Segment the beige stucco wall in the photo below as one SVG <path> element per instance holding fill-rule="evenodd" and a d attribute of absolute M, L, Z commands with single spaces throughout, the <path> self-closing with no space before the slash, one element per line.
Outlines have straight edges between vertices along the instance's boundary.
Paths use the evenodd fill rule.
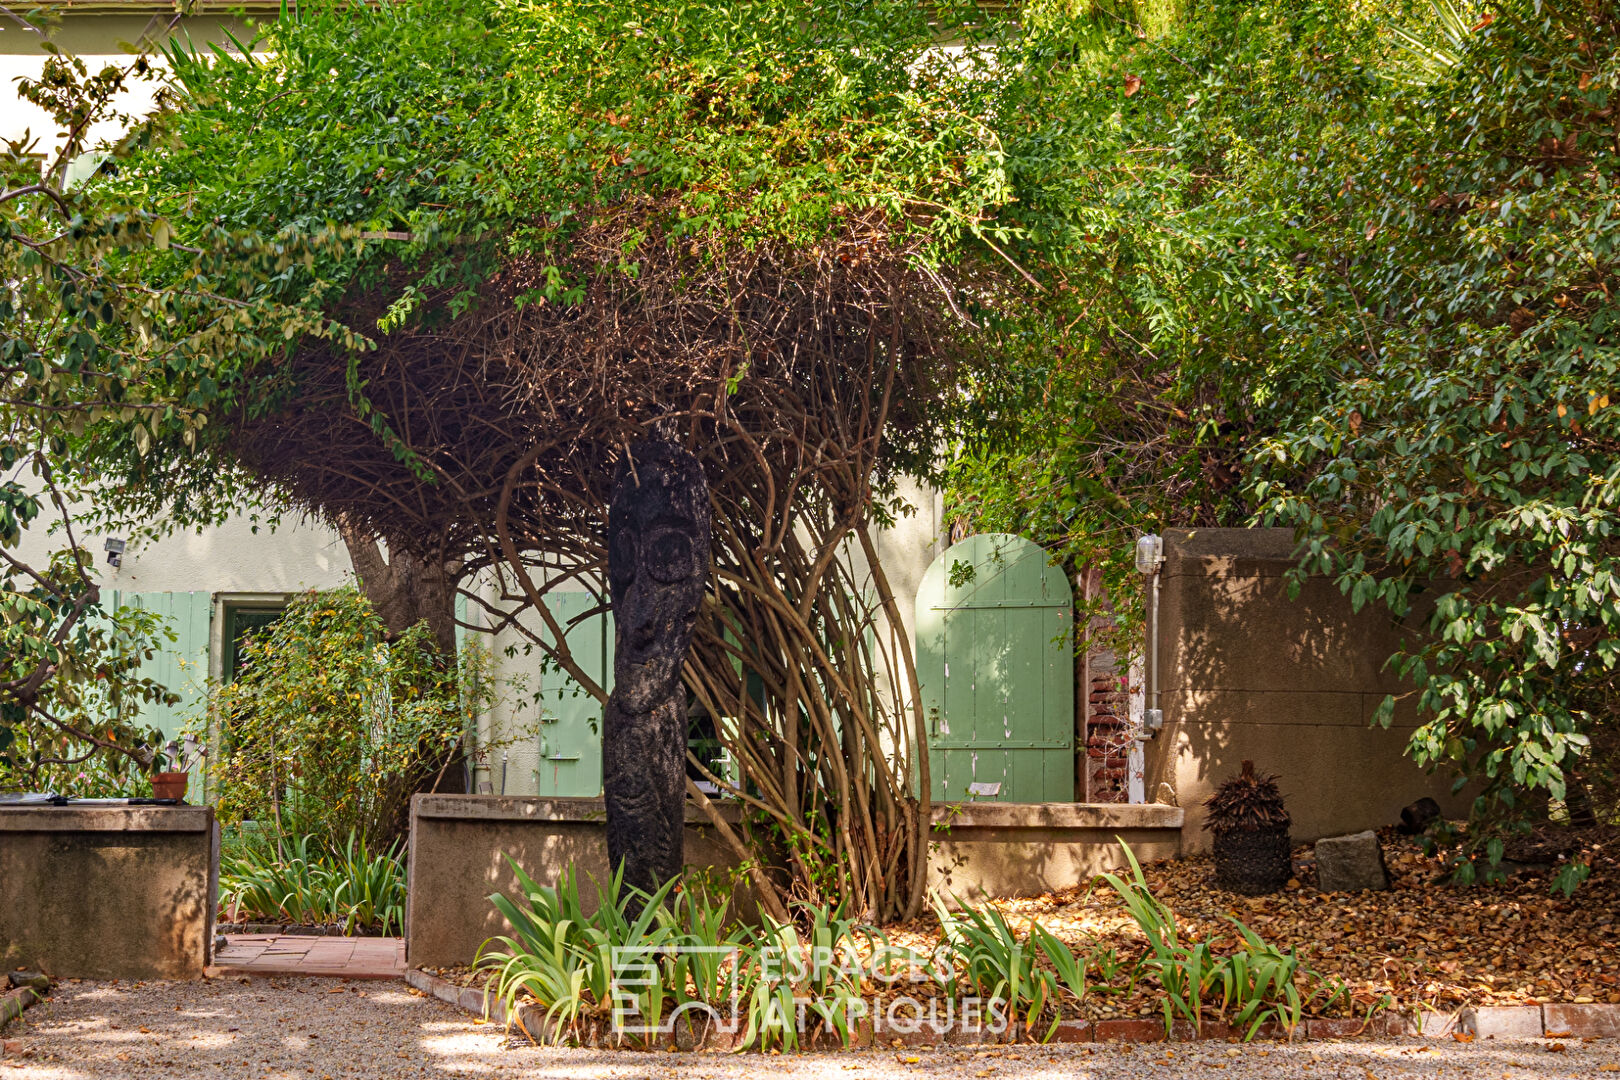
<path fill-rule="evenodd" d="M 497 892 L 522 899 L 507 857 L 511 856 L 540 886 L 556 886 L 561 869 L 570 868 L 578 884 L 582 903 L 588 911 L 598 906 L 594 882 L 608 881 L 604 805 L 601 799 L 541 799 L 518 797 L 417 795 L 412 800 L 405 954 L 410 965 L 432 967 L 471 963 L 485 939 L 513 930 L 488 899 Z M 695 807 L 688 806 L 684 857 L 687 867 L 708 872 L 720 898 L 730 891 L 737 860 L 713 835 L 710 827 Z M 746 920 L 757 918 L 750 888 L 734 889 L 732 913 Z M 736 807 L 723 808 L 736 821 Z"/>
<path fill-rule="evenodd" d="M 203 807 L 0 808 L 0 970 L 25 969 L 44 972 L 56 978 L 183 979 L 199 978 L 210 961 L 219 855 L 218 832 L 211 809 Z"/>
<path fill-rule="evenodd" d="M 1402 638 L 1420 628 L 1421 622 L 1399 624 L 1373 605 L 1356 614 L 1332 580 L 1307 579 L 1297 600 L 1289 598 L 1285 575 L 1294 564 L 1292 532 L 1284 529 L 1199 529 L 1166 532 L 1158 633 L 1163 731 L 1145 748 L 1149 797 L 1169 782 L 1187 813 L 1182 847 L 1191 852 L 1209 848 L 1202 804 L 1219 782 L 1239 771 L 1243 759 L 1253 760 L 1258 771 L 1280 775 L 1296 842 L 1394 824 L 1402 807 L 1424 795 L 1434 796 L 1452 811 L 1461 809 L 1445 778 L 1428 775 L 1403 755 L 1415 721 L 1410 709 L 1398 709 L 1390 731 L 1368 726 L 1385 694 L 1404 689 L 1382 666 Z"/>
<path fill-rule="evenodd" d="M 976 803 L 934 807 L 929 850 L 929 889 L 947 899 L 973 903 L 982 897 L 1016 897 L 1037 896 L 1081 884 L 1098 874 L 1128 865 L 1120 842 L 1127 844 L 1141 863 L 1179 857 L 1185 811 L 1170 805 L 1107 805 Z"/>

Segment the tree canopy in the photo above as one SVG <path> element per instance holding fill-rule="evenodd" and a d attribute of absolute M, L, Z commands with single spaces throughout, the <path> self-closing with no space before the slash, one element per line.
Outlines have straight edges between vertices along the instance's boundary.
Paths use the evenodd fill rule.
<path fill-rule="evenodd" d="M 1005 135 L 1018 201 L 1010 209 L 1059 302 L 1007 335 L 1018 360 L 981 387 L 981 419 L 955 472 L 958 509 L 983 524 L 1030 530 L 1075 560 L 1121 566 L 1123 530 L 1169 525 L 1286 524 L 1301 537 L 1301 571 L 1333 575 L 1357 607 L 1376 602 L 1415 628 L 1396 665 L 1413 689 L 1381 710 L 1418 719 L 1413 758 L 1480 782 L 1475 824 L 1499 823 L 1530 800 L 1580 800 L 1605 771 L 1588 740 L 1613 729 L 1616 598 L 1615 332 L 1617 24 L 1612 4 L 1506 0 L 1462 10 L 1437 0 L 1416 5 L 1210 4 L 1160 38 L 1088 37 L 1061 18 L 1025 38 L 1017 134 Z M 1493 864 L 1501 843 L 1482 828 L 1472 837 Z"/>
<path fill-rule="evenodd" d="M 755 880 L 765 895 L 840 896 L 883 918 L 917 910 L 927 846 L 926 758 L 916 697 L 884 690 L 916 679 L 898 602 L 875 555 L 873 531 L 903 511 L 897 479 L 932 472 L 961 369 L 984 354 L 968 347 L 987 315 L 1028 288 L 1004 255 L 1005 161 L 991 123 L 996 85 L 975 10 L 924 9 L 910 3 L 484 4 L 429 0 L 377 8 L 341 3 L 302 5 L 261 28 L 265 53 L 171 49 L 172 110 L 154 121 L 152 149 L 132 155 L 111 187 L 161 210 L 183 244 L 194 230 L 250 230 L 269 246 L 318 238 L 324 248 L 271 280 L 242 280 L 251 295 L 297 305 L 351 328 L 354 338 L 296 336 L 234 369 L 197 447 L 129 448 L 120 460 L 131 507 L 205 517 L 239 489 L 216 481 L 226 471 L 300 505 L 497 584 L 499 599 L 466 589 L 498 627 L 512 627 L 598 698 L 607 694 L 575 660 L 546 598 L 557 588 L 601 589 L 605 508 L 613 474 L 630 446 L 649 435 L 680 442 L 700 457 L 715 507 L 716 588 L 688 665 L 687 684 L 740 763 L 729 789 L 754 811 L 744 830 L 777 836 L 792 865 L 785 881 Z M 953 26 L 961 47 L 937 47 Z"/>
<path fill-rule="evenodd" d="M 42 283 L 6 301 L 19 449 L 73 461 L 126 511 L 203 521 L 249 492 L 313 509 L 500 583 L 499 625 L 529 607 L 545 624 L 533 643 L 600 697 L 545 612 L 549 589 L 600 580 L 605 492 L 625 446 L 651 432 L 698 452 L 715 501 L 717 589 L 686 678 L 711 716 L 741 718 L 729 737 L 744 779 L 732 787 L 794 864 L 785 892 L 852 897 L 874 917 L 917 909 L 927 808 L 922 728 L 887 686 L 915 676 L 872 531 L 905 510 L 895 481 L 947 469 L 952 511 L 972 526 L 1030 533 L 1075 569 L 1102 567 L 1123 600 L 1131 533 L 1178 524 L 1286 524 L 1300 536 L 1300 572 L 1332 574 L 1356 604 L 1378 603 L 1416 627 L 1396 664 L 1413 691 L 1385 708 L 1420 720 L 1413 756 L 1479 781 L 1475 823 L 1489 826 L 1550 798 L 1579 807 L 1614 729 L 1616 428 L 1614 112 L 1620 87 L 1617 15 L 1601 0 L 1495 0 L 1463 12 L 1450 0 L 1214 2 L 1148 24 L 1128 7 L 1036 0 L 1003 15 L 890 0 L 824 3 L 421 0 L 378 6 L 329 1 L 298 5 L 258 28 L 264 50 L 171 48 L 166 106 L 80 188 L 7 181 L 8 279 Z M 13 487 L 11 530 L 45 505 Z"/>

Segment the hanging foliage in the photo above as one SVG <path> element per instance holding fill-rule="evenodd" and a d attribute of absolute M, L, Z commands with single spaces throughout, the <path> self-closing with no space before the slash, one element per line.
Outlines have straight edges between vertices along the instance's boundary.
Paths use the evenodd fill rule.
<path fill-rule="evenodd" d="M 335 517 L 498 587 L 491 621 L 519 633 L 599 700 L 607 694 L 571 656 L 547 596 L 559 588 L 602 589 L 606 506 L 624 448 L 649 435 L 676 441 L 700 458 L 714 504 L 713 581 L 686 670 L 687 685 L 737 764 L 735 777 L 710 777 L 751 811 L 738 832 L 691 787 L 775 913 L 794 895 L 845 903 L 875 919 L 916 913 L 922 900 L 929 822 L 926 743 L 901 605 L 878 560 L 876 531 L 910 509 L 896 494 L 903 475 L 928 475 L 948 405 L 986 312 L 1016 298 L 995 209 L 1004 194 L 1002 152 L 985 120 L 993 86 L 980 55 L 936 49 L 941 24 L 964 14 L 903 3 L 466 4 L 424 0 L 380 8 L 314 3 L 264 26 L 268 59 L 173 53 L 175 111 L 161 122 L 175 137 L 124 177 L 194 227 L 215 219 L 288 236 L 337 220 L 355 239 L 339 258 L 309 260 L 267 288 L 280 297 L 320 285 L 324 312 L 370 335 L 365 347 L 298 338 L 273 363 L 245 366 L 232 383 L 240 397 L 201 443 L 209 462 L 271 484 L 289 502 Z M 135 497 L 209 501 L 211 485 L 179 454 L 141 459 L 129 473 Z M 763 850 L 781 852 L 786 867 L 765 868 Z"/>

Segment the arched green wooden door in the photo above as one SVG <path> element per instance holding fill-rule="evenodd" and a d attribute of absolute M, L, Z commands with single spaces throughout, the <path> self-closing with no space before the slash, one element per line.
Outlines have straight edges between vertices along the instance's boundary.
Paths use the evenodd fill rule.
<path fill-rule="evenodd" d="M 928 569 L 916 601 L 916 649 L 922 702 L 929 719 L 932 798 L 939 801 L 1068 802 L 1075 801 L 1074 678 L 1070 636 L 1072 617 L 1071 591 L 1063 571 L 1049 564 L 1044 549 L 1024 538 L 1007 534 L 985 534 L 967 538 L 944 552 Z"/>

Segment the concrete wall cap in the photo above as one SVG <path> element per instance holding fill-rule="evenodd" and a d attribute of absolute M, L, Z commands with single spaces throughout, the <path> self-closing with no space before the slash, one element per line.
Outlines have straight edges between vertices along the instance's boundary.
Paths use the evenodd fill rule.
<path fill-rule="evenodd" d="M 212 807 L 174 806 L 64 806 L 0 807 L 0 833 L 83 832 L 123 832 L 198 833 L 210 831 L 214 825 Z"/>
<path fill-rule="evenodd" d="M 1181 829 L 1186 812 L 1180 807 L 1157 804 L 1091 804 L 1069 803 L 1028 804 L 1006 803 L 934 804 L 931 816 L 935 829 L 988 828 L 1149 829 L 1154 828 Z"/>
<path fill-rule="evenodd" d="M 601 798 L 554 798 L 529 796 L 451 795 L 418 794 L 412 797 L 411 812 L 413 818 L 423 818 L 470 821 L 513 821 L 606 823 L 605 801 Z M 741 808 L 732 802 L 715 802 L 724 821 L 730 823 L 741 821 Z M 689 802 L 686 806 L 686 824 L 708 824 L 710 819 L 698 806 Z"/>
<path fill-rule="evenodd" d="M 1173 554 L 1182 559 L 1255 560 L 1280 560 L 1293 562 L 1297 544 L 1293 530 L 1286 528 L 1197 528 L 1193 529 L 1167 529 L 1164 535 L 1165 552 L 1167 556 Z"/>

